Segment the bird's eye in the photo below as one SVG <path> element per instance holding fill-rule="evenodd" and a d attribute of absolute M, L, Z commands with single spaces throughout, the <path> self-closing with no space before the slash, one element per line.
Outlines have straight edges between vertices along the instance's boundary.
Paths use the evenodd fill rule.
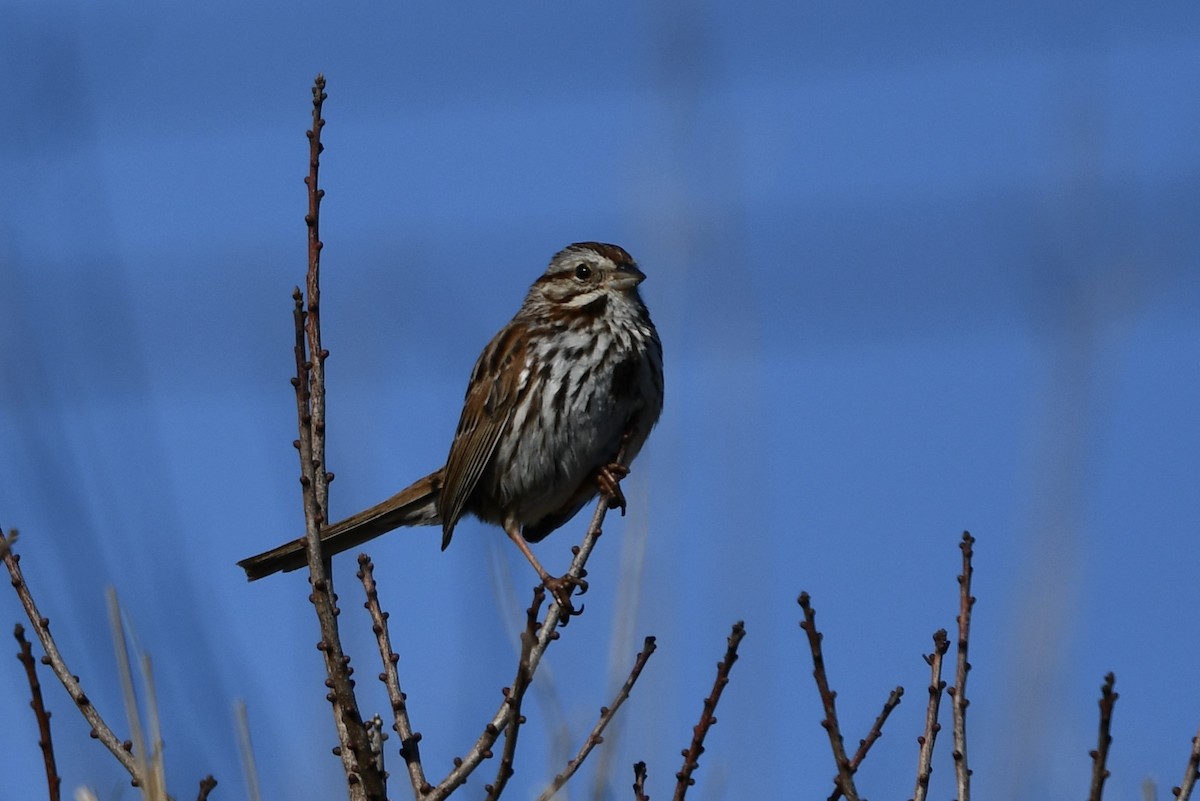
<path fill-rule="evenodd" d="M 575 270 L 575 276 L 580 280 L 587 280 L 592 275 L 592 270 L 587 264 L 579 264 Z"/>

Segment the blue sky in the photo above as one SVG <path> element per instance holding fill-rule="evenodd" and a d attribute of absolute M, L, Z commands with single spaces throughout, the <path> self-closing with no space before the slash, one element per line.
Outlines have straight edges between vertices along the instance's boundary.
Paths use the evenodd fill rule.
<path fill-rule="evenodd" d="M 667 409 L 628 482 L 630 516 L 611 523 L 592 564 L 587 615 L 573 623 L 548 659 L 573 749 L 611 695 L 608 658 L 653 633 L 660 644 L 610 741 L 616 799 L 626 797 L 632 761 L 649 762 L 651 797 L 666 796 L 732 622 L 744 618 L 749 632 L 698 775 L 697 798 L 816 797 L 833 774 L 794 597 L 812 592 L 848 741 L 858 740 L 896 683 L 909 691 L 859 775 L 868 798 L 910 792 L 931 632 L 954 624 L 960 531 L 978 536 L 969 725 L 977 791 L 1002 798 L 1083 794 L 1103 673 L 1118 674 L 1110 797 L 1134 798 L 1144 777 L 1176 785 L 1200 717 L 1195 636 L 1200 382 L 1200 149 L 1200 11 L 1190 4 L 1012 3 L 988 10 L 951 5 L 682 4 L 251 6 L 220 1 L 201 5 L 1 3 L 0 48 L 8 113 L 0 138 L 0 525 L 22 529 L 23 566 L 73 668 L 117 728 L 124 731 L 102 597 L 115 584 L 156 667 L 172 789 L 185 797 L 203 773 L 216 773 L 223 798 L 242 796 L 231 708 L 246 699 L 267 798 L 326 798 L 339 783 L 304 577 L 297 574 L 248 586 L 233 562 L 300 531 L 291 371 L 290 288 L 302 279 L 309 86 L 317 71 L 327 74 L 323 224 L 333 514 L 343 517 L 388 495 L 444 460 L 471 363 L 557 249 L 575 240 L 617 241 L 639 259 L 667 358 Z M 431 773 L 467 747 L 511 680 L 512 643 L 533 577 L 497 530 L 466 523 L 443 555 L 435 528 L 399 532 L 370 546 Z M 124 781 L 47 678 L 63 778 L 106 791 Z M 0 683 L 6 777 L 40 782 L 33 724 L 15 659 Z M 384 709 L 351 562 L 338 564 L 345 630 L 368 708 Z M 525 739 L 512 794 L 529 797 L 558 766 L 540 733 Z M 582 519 L 537 547 L 551 571 L 564 569 Z M 935 795 L 950 797 L 948 747 L 934 768 Z M 529 711 L 533 733 L 560 713 L 540 702 Z"/>

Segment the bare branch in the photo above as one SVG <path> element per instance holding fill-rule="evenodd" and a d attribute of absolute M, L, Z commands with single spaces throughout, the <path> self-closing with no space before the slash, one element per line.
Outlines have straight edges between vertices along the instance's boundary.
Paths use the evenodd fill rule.
<path fill-rule="evenodd" d="M 137 763 L 131 752 L 132 744 L 121 742 L 105 722 L 82 689 L 78 679 L 70 671 L 65 663 L 49 630 L 49 620 L 41 615 L 19 567 L 19 557 L 11 548 L 14 537 L 10 536 L 5 541 L 3 560 L 9 572 L 12 584 L 22 604 L 45 653 L 42 662 L 49 665 L 92 728 L 92 736 L 104 744 L 130 774 L 135 787 L 142 783 Z"/>
<path fill-rule="evenodd" d="M 873 744 L 882 736 L 882 728 L 892 711 L 900 704 L 904 691 L 903 687 L 897 686 L 890 694 L 883 707 L 865 738 L 861 740 L 858 748 L 849 761 L 852 774 L 856 773 Z M 829 801 L 836 801 L 843 796 L 840 786 L 836 786 L 833 792 L 829 797 Z"/>
<path fill-rule="evenodd" d="M 24 667 L 31 692 L 31 701 L 30 705 L 34 712 L 39 731 L 39 745 L 42 750 L 47 781 L 49 801 L 59 801 L 61 780 L 57 773 L 50 724 L 51 713 L 45 708 L 30 642 L 26 639 L 23 626 L 17 623 L 14 628 L 14 636 L 20 647 L 17 657 Z M 7 540 L 3 540 L 3 545 L 7 547 Z"/>
<path fill-rule="evenodd" d="M 705 700 L 699 722 L 694 728 L 694 733 L 690 746 L 682 752 L 684 759 L 683 768 L 676 775 L 677 780 L 674 801 L 683 801 L 688 788 L 696 783 L 691 774 L 698 768 L 699 757 L 704 753 L 703 743 L 708 731 L 718 721 L 714 714 L 724 688 L 728 684 L 730 671 L 738 656 L 737 651 L 741 641 L 745 635 L 744 621 L 739 621 L 734 624 L 727 642 L 727 649 L 723 660 L 718 663 L 716 676 L 712 690 Z"/>
<path fill-rule="evenodd" d="M 933 746 L 937 739 L 937 734 L 942 728 L 942 724 L 938 723 L 938 710 L 942 701 L 942 690 L 946 689 L 946 682 L 942 681 L 942 659 L 950 648 L 950 642 L 945 629 L 938 629 L 933 636 L 933 653 L 924 658 L 929 665 L 931 677 L 929 684 L 929 704 L 925 713 L 925 734 L 917 738 L 917 742 L 922 746 L 917 763 L 917 784 L 913 794 L 913 801 L 925 801 L 925 797 L 929 792 L 929 776 L 933 771 Z"/>
<path fill-rule="evenodd" d="M 968 653 L 971 614 L 976 599 L 971 594 L 973 546 L 975 540 L 969 532 L 964 532 L 960 546 L 962 553 L 962 572 L 958 578 L 960 589 L 960 609 L 957 617 L 958 635 L 956 650 L 956 684 L 947 691 L 952 699 L 954 748 L 953 755 L 955 766 L 958 801 L 970 801 L 970 781 L 971 771 L 968 765 L 966 731 L 966 711 L 969 704 L 966 691 L 967 675 L 970 669 Z"/>
<path fill-rule="evenodd" d="M 835 784 L 848 801 L 858 801 L 858 795 L 853 779 L 854 770 L 846 754 L 835 705 L 836 695 L 829 687 L 821 646 L 822 635 L 815 626 L 815 611 L 811 605 L 811 598 L 807 592 L 802 592 L 798 600 L 806 618 L 800 625 L 807 635 L 814 666 L 813 674 L 822 702 L 825 716 L 821 724 L 828 734 L 837 770 Z"/>
<path fill-rule="evenodd" d="M 305 219 L 308 229 L 307 307 L 303 306 L 300 290 L 294 290 L 295 355 L 297 372 L 294 381 L 300 434 L 296 444 L 300 454 L 307 545 L 306 552 L 312 590 L 310 600 L 315 607 L 322 635 L 317 647 L 323 655 L 339 744 L 335 751 L 341 759 L 353 801 L 385 801 L 384 776 L 377 770 L 368 735 L 354 695 L 349 657 L 344 654 L 337 625 L 337 608 L 330 575 L 330 562 L 321 552 L 319 531 L 327 519 L 328 485 L 333 476 L 325 470 L 325 395 L 323 365 L 329 353 L 321 346 L 319 269 L 322 244 L 319 237 L 319 212 L 323 191 L 318 186 L 319 160 L 323 147 L 319 139 L 324 123 L 321 114 L 325 96 L 325 78 L 318 74 L 313 87 L 313 127 L 308 133 L 310 145 L 309 175 L 305 179 L 310 207 Z"/>
<path fill-rule="evenodd" d="M 569 780 L 583 763 L 592 750 L 603 741 L 603 732 L 627 698 L 650 657 L 656 649 L 656 640 L 653 636 L 645 638 L 643 650 L 639 653 L 629 674 L 610 706 L 601 708 L 599 719 L 574 758 L 569 761 L 565 770 L 556 776 L 550 786 L 538 797 L 538 801 L 549 801 Z"/>
<path fill-rule="evenodd" d="M 1179 787 L 1175 787 L 1172 791 L 1176 801 L 1188 801 L 1197 781 L 1198 773 L 1200 773 L 1200 731 L 1192 740 L 1192 748 L 1185 771 L 1184 779 Z"/>
<path fill-rule="evenodd" d="M 1119 695 L 1112 690 L 1115 684 L 1115 675 L 1110 672 L 1106 676 L 1101 689 L 1101 697 L 1099 701 L 1100 715 L 1098 742 L 1097 748 L 1089 752 L 1093 763 L 1092 777 L 1088 800 L 1093 801 L 1101 801 L 1104 783 L 1110 774 L 1106 767 L 1108 753 L 1112 738 L 1110 734 L 1111 722 L 1115 703 Z"/>

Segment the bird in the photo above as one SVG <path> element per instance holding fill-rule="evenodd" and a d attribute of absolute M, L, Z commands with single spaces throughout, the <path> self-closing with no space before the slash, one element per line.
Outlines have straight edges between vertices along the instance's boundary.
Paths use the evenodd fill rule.
<path fill-rule="evenodd" d="M 501 527 L 521 551 L 560 605 L 569 606 L 569 578 L 554 578 L 543 568 L 529 547 L 569 521 L 602 490 L 613 508 L 626 509 L 619 485 L 661 415 L 664 393 L 662 344 L 638 289 L 646 276 L 623 247 L 599 242 L 578 242 L 554 254 L 545 272 L 534 281 L 514 317 L 491 339 L 478 358 L 469 378 L 460 419 L 444 466 L 423 477 L 382 502 L 321 530 L 322 551 L 326 556 L 342 552 L 399 527 L 442 525 L 442 550 L 449 546 L 457 523 L 467 514 Z M 307 564 L 304 537 L 238 562 L 250 581 Z"/>

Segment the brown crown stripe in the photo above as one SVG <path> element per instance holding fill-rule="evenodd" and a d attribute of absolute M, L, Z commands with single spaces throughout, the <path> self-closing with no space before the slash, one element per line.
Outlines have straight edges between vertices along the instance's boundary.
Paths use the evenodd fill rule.
<path fill-rule="evenodd" d="M 633 259 L 623 248 L 613 244 L 593 242 L 583 242 L 570 245 L 564 251 L 575 251 L 590 250 L 611 261 L 619 267 L 631 267 L 636 265 Z"/>

